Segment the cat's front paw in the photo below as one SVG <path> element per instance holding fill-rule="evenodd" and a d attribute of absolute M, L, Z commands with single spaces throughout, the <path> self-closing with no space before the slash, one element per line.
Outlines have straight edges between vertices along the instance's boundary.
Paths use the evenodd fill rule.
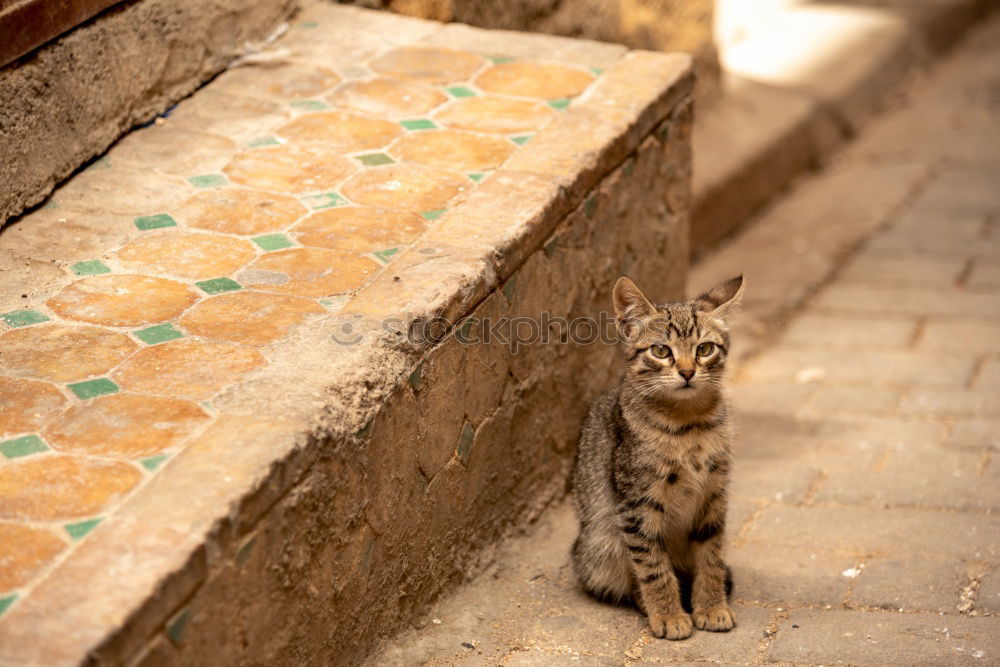
<path fill-rule="evenodd" d="M 725 632 L 731 630 L 735 625 L 735 620 L 732 611 L 726 603 L 721 604 L 702 609 L 696 609 L 693 614 L 694 624 L 698 629 L 717 632 Z"/>
<path fill-rule="evenodd" d="M 691 617 L 685 612 L 660 615 L 651 615 L 647 618 L 653 635 L 659 638 L 664 638 L 672 640 L 678 640 L 688 638 L 692 633 L 692 624 Z"/>

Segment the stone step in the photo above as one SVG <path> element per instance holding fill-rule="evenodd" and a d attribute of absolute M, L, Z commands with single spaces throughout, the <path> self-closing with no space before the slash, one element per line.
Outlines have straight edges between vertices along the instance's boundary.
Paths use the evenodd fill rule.
<path fill-rule="evenodd" d="M 626 273 L 663 299 L 682 295 L 687 271 L 692 79 L 688 56 L 635 51 L 608 44 L 462 28 L 330 4 L 315 4 L 263 54 L 226 72 L 148 126 L 130 133 L 34 211 L 0 231 L 0 471 L 0 661 L 3 665 L 308 663 L 357 662 L 379 637 L 396 632 L 448 586 L 478 568 L 485 549 L 563 490 L 575 429 L 587 400 L 610 380 L 614 352 L 594 318 L 606 308 L 614 279 Z M 503 340 L 507 318 L 522 318 L 514 331 L 534 344 Z"/>
<path fill-rule="evenodd" d="M 795 0 L 719 0 L 716 6 L 718 43 L 723 69 L 720 94 L 714 103 L 699 111 L 693 141 L 695 157 L 694 198 L 691 249 L 696 256 L 706 254 L 810 170 L 835 162 L 840 149 L 851 142 L 869 121 L 897 103 L 901 89 L 927 69 L 970 29 L 986 18 L 1000 5 L 989 0 L 880 0 L 865 3 L 849 2 L 814 3 Z"/>

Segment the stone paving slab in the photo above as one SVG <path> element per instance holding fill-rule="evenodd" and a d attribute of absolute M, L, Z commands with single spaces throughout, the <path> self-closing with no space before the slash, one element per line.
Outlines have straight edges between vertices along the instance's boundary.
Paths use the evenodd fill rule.
<path fill-rule="evenodd" d="M 697 289 L 734 266 L 747 266 L 748 295 L 760 284 L 766 292 L 748 301 L 746 322 L 736 336 L 754 335 L 754 346 L 734 376 L 733 396 L 739 431 L 731 491 L 728 560 L 734 571 L 737 626 L 732 634 L 695 633 L 688 641 L 655 640 L 641 624 L 628 637 L 579 635 L 592 617 L 613 625 L 614 619 L 580 592 L 569 571 L 568 552 L 577 529 L 571 507 L 558 504 L 524 537 L 507 545 L 487 572 L 430 612 L 440 622 L 410 632 L 391 644 L 370 664 L 545 664 L 637 664 L 718 662 L 728 664 L 993 664 L 999 661 L 1000 538 L 995 387 L 1000 386 L 1000 338 L 994 336 L 997 285 L 969 282 L 970 268 L 985 265 L 979 247 L 993 243 L 998 213 L 994 172 L 1000 157 L 997 145 L 985 149 L 982 137 L 1000 130 L 998 107 L 984 101 L 994 82 L 981 60 L 1000 56 L 1000 20 L 983 27 L 892 113 L 872 125 L 829 171 L 807 181 L 718 253 L 696 266 L 692 282 Z M 489 632 L 490 654 L 462 654 L 455 648 L 407 652 L 430 636 L 460 638 L 454 618 L 475 617 L 472 627 Z M 896 145 L 897 123 L 909 129 L 947 118 L 950 147 L 935 137 Z M 552 631 L 537 648 L 512 629 L 535 625 L 552 615 L 580 619 Z M 545 595 L 560 600 L 552 609 L 527 603 L 531 581 L 545 581 Z M 636 618 L 635 610 L 620 607 L 618 633 Z M 884 247 L 885 239 L 920 240 L 901 251 Z M 876 174 L 892 174 L 893 192 L 872 184 Z M 945 254 L 926 241 L 929 229 L 950 248 Z M 873 194 L 854 202 L 850 192 Z"/>
<path fill-rule="evenodd" d="M 995 619 L 942 617 L 922 614 L 893 614 L 839 610 L 822 611 L 795 610 L 782 623 L 780 632 L 767 654 L 772 660 L 811 664 L 988 664 L 999 649 L 995 636 Z"/>
<path fill-rule="evenodd" d="M 541 351 L 510 358 L 498 347 L 466 364 L 463 345 L 409 335 L 419 318 L 530 314 L 549 306 L 553 274 L 586 273 L 579 291 L 561 290 L 557 313 L 568 314 L 622 272 L 609 263 L 591 271 L 590 234 L 617 256 L 670 261 L 666 289 L 679 292 L 686 273 L 692 79 L 688 57 L 550 37 L 501 35 L 327 3 L 311 3 L 273 46 L 271 61 L 234 67 L 147 126 L 134 131 L 0 235 L 0 268 L 8 269 L 0 296 L 0 664 L 71 664 L 92 650 L 92 659 L 119 662 L 136 656 L 191 664 L 226 649 L 214 604 L 235 599 L 233 593 L 196 595 L 211 584 L 221 591 L 248 565 L 273 574 L 297 539 L 312 546 L 309 536 L 274 538 L 284 528 L 309 533 L 311 520 L 335 521 L 322 567 L 381 575 L 410 561 L 392 555 L 396 493 L 411 494 L 430 540 L 445 540 L 454 518 L 443 502 L 468 493 L 466 520 L 480 516 L 484 543 L 536 503 L 544 480 L 524 479 L 498 501 L 489 467 L 535 416 L 518 402 L 523 391 L 545 391 L 537 376 Z M 566 453 L 554 426 L 533 429 L 546 445 L 521 453 L 526 470 L 543 454 L 553 476 Z M 323 478 L 332 514 L 318 508 L 304 519 L 297 501 L 320 484 L 289 490 L 308 474 Z M 428 600 L 451 578 L 474 566 L 467 553 L 444 576 L 421 571 Z M 337 648 L 360 651 L 383 629 L 371 628 Z M 631 188 L 660 193 L 624 210 L 620 199 Z M 375 411 L 388 403 L 400 414 L 425 414 L 416 424 L 386 412 L 373 426 Z M 340 470 L 346 451 L 371 436 L 371 451 L 364 450 Z M 422 601 L 401 600 L 396 616 L 412 614 Z M 266 620 L 263 613 L 242 618 L 248 628 Z M 357 514 L 356 502 L 386 488 Z M 478 372 L 496 369 L 492 386 Z"/>

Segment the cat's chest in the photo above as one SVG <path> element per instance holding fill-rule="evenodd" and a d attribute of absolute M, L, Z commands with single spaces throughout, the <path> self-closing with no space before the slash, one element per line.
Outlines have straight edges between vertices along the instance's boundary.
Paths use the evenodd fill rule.
<path fill-rule="evenodd" d="M 669 442 L 659 441 L 647 444 L 639 454 L 637 464 L 646 474 L 640 476 L 644 494 L 662 503 L 687 505 L 700 502 L 709 476 L 709 454 L 702 445 L 685 439 L 676 438 Z"/>
<path fill-rule="evenodd" d="M 710 461 L 725 449 L 725 440 L 715 434 L 693 433 L 681 435 L 669 435 L 659 434 L 644 439 L 641 449 L 641 456 L 644 465 L 655 471 L 658 477 L 673 478 L 682 475 L 689 481 L 704 480 L 707 476 Z"/>
<path fill-rule="evenodd" d="M 702 463 L 693 453 L 688 457 L 668 456 L 653 456 L 649 461 L 649 469 L 652 473 L 642 480 L 641 495 L 664 508 L 664 512 L 650 512 L 646 519 L 647 526 L 651 532 L 673 539 L 682 537 L 688 533 L 707 495 L 709 475 L 707 465 Z"/>
<path fill-rule="evenodd" d="M 675 451 L 668 454 L 655 453 L 652 459 L 652 467 L 655 473 L 647 482 L 650 493 L 674 500 L 678 497 L 700 498 L 709 476 L 707 457 L 702 450 L 693 448 L 683 453 Z"/>

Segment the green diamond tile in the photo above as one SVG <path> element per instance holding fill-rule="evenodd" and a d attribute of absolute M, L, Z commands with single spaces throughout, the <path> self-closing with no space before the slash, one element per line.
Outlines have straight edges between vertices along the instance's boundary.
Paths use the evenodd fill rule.
<path fill-rule="evenodd" d="M 509 137 L 511 141 L 519 145 L 523 145 L 527 143 L 532 139 L 533 135 L 521 135 L 519 136 L 515 136 Z"/>
<path fill-rule="evenodd" d="M 91 380 L 69 384 L 68 387 L 78 398 L 85 400 L 103 395 L 115 393 L 119 391 L 119 386 L 109 379 L 105 378 L 98 378 Z"/>
<path fill-rule="evenodd" d="M 0 616 L 17 600 L 18 596 L 17 594 L 12 594 L 6 596 L 0 597 Z"/>
<path fill-rule="evenodd" d="M 420 130 L 437 129 L 438 127 L 431 119 L 412 119 L 410 120 L 403 120 L 399 122 L 406 130 Z"/>
<path fill-rule="evenodd" d="M 377 166 L 394 163 L 394 160 L 389 156 L 384 153 L 373 153 L 354 157 L 365 166 Z"/>
<path fill-rule="evenodd" d="M 512 303 L 516 289 L 516 283 L 517 275 L 513 276 L 503 285 L 502 290 L 508 301 Z"/>
<path fill-rule="evenodd" d="M 390 248 L 373 252 L 372 254 L 380 261 L 386 264 L 388 264 L 392 256 L 399 252 L 399 248 Z"/>
<path fill-rule="evenodd" d="M 366 78 L 372 75 L 371 71 L 364 67 L 355 65 L 351 65 L 343 68 L 341 72 L 344 76 L 351 79 Z"/>
<path fill-rule="evenodd" d="M 42 439 L 36 435 L 28 435 L 0 442 L 0 452 L 8 459 L 13 459 L 49 450 Z"/>
<path fill-rule="evenodd" d="M 477 172 L 472 173 L 467 173 L 467 177 L 477 183 L 482 181 L 486 177 L 486 173 Z"/>
<path fill-rule="evenodd" d="M 347 204 L 347 200 L 340 195 L 334 192 L 306 196 L 301 198 L 312 210 L 319 210 Z"/>
<path fill-rule="evenodd" d="M 111 269 L 99 260 L 89 260 L 75 263 L 71 267 L 72 272 L 76 275 L 80 276 L 97 275 L 111 272 Z"/>
<path fill-rule="evenodd" d="M 327 110 L 331 108 L 328 104 L 320 100 L 294 100 L 289 103 L 290 106 L 295 109 L 300 110 L 314 111 Z"/>
<path fill-rule="evenodd" d="M 275 138 L 271 136 L 265 136 L 261 137 L 258 137 L 251 140 L 246 145 L 251 148 L 266 146 L 280 145 L 280 142 Z"/>
<path fill-rule="evenodd" d="M 111 168 L 111 162 L 108 157 L 104 156 L 92 162 L 89 166 L 85 168 L 86 171 L 99 170 L 106 170 Z"/>
<path fill-rule="evenodd" d="M 560 98 L 556 99 L 550 100 L 548 102 L 549 106 L 555 109 L 560 110 L 565 110 L 569 105 L 571 100 L 568 98 Z"/>
<path fill-rule="evenodd" d="M 424 366 L 424 362 L 422 362 L 408 375 L 408 381 L 414 391 L 418 391 L 423 381 L 422 374 Z"/>
<path fill-rule="evenodd" d="M 266 251 L 273 251 L 291 247 L 295 244 L 284 234 L 279 233 L 257 236 L 251 239 L 257 246 Z"/>
<path fill-rule="evenodd" d="M 478 94 L 473 90 L 464 86 L 452 86 L 445 89 L 449 95 L 455 98 L 460 98 L 476 96 Z"/>
<path fill-rule="evenodd" d="M 472 447 L 474 438 L 474 430 L 471 423 L 466 422 L 461 433 L 456 447 L 456 451 L 463 464 L 467 464 Z"/>
<path fill-rule="evenodd" d="M 351 298 L 347 295 L 343 295 L 320 299 L 319 303 L 329 308 L 342 308 Z"/>
<path fill-rule="evenodd" d="M 472 318 L 467 318 L 461 325 L 455 333 L 456 340 L 463 344 L 470 344 L 470 334 L 475 323 Z"/>
<path fill-rule="evenodd" d="M 444 214 L 447 209 L 438 209 L 436 210 L 426 211 L 419 213 L 424 219 L 429 221 L 436 220 Z"/>
<path fill-rule="evenodd" d="M 49 317 L 37 311 L 28 309 L 22 309 L 8 312 L 0 315 L 0 318 L 10 326 L 16 328 L 44 322 L 48 321 Z"/>
<path fill-rule="evenodd" d="M 513 57 L 501 55 L 495 55 L 491 56 L 486 56 L 486 58 L 495 64 L 503 64 L 508 62 L 512 62 L 514 59 Z"/>
<path fill-rule="evenodd" d="M 195 282 L 195 285 L 208 294 L 213 295 L 226 292 L 239 290 L 243 288 L 238 282 L 226 277 L 219 278 Z"/>
<path fill-rule="evenodd" d="M 165 454 L 154 456 L 140 460 L 141 465 L 147 470 L 151 472 L 155 471 L 163 462 L 169 458 L 169 455 Z"/>
<path fill-rule="evenodd" d="M 183 636 L 190 617 L 190 612 L 186 609 L 180 612 L 168 623 L 166 631 L 169 638 L 176 646 L 183 642 Z"/>
<path fill-rule="evenodd" d="M 97 518 L 66 524 L 63 526 L 73 540 L 78 540 L 84 537 L 96 527 L 103 519 L 99 517 Z"/>
<path fill-rule="evenodd" d="M 313 29 L 318 27 L 319 23 L 315 21 L 307 21 L 298 23 L 295 27 L 299 29 Z"/>
<path fill-rule="evenodd" d="M 50 197 L 40 208 L 47 209 L 59 209 L 60 207 L 57 201 Z"/>
<path fill-rule="evenodd" d="M 548 257 L 552 257 L 555 253 L 558 247 L 558 237 L 555 236 L 543 245 L 543 250 L 544 254 Z"/>
<path fill-rule="evenodd" d="M 190 184 L 199 188 L 209 188 L 223 186 L 229 183 L 223 174 L 213 173 L 201 175 L 193 176 L 187 179 Z"/>
<path fill-rule="evenodd" d="M 177 329 L 170 323 L 164 323 L 133 332 L 132 334 L 148 345 L 156 344 L 183 337 L 183 333 Z"/>
<path fill-rule="evenodd" d="M 256 536 L 253 536 L 242 545 L 241 545 L 236 554 L 236 560 L 239 565 L 244 565 L 252 552 L 255 545 Z"/>
<path fill-rule="evenodd" d="M 135 217 L 134 222 L 135 226 L 140 230 L 147 230 L 167 227 L 176 226 L 176 222 L 169 214 L 158 214 L 154 215 Z"/>
<path fill-rule="evenodd" d="M 596 75 L 601 75 L 604 71 L 604 69 L 599 67 L 590 67 L 589 69 Z"/>

